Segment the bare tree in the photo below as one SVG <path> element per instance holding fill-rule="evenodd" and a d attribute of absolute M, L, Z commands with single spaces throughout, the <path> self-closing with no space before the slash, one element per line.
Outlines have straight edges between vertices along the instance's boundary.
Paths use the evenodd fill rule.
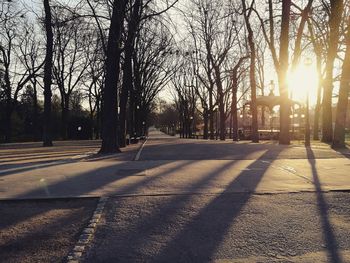
<path fill-rule="evenodd" d="M 188 12 L 184 14 L 189 33 L 192 39 L 189 45 L 189 53 L 195 52 L 194 58 L 196 75 L 201 85 L 196 85 L 200 90 L 196 91 L 200 99 L 202 107 L 205 126 L 205 137 L 207 137 L 207 119 L 209 119 L 210 138 L 214 140 L 214 109 L 218 106 L 220 117 L 220 139 L 225 141 L 226 131 L 226 119 L 228 116 L 227 106 L 228 98 L 229 69 L 227 68 L 228 62 L 234 55 L 234 48 L 237 44 L 239 36 L 236 31 L 236 24 L 238 13 L 235 11 L 233 3 L 225 2 L 225 9 L 220 7 L 223 3 L 220 1 L 201 1 L 193 0 L 189 5 Z"/>
<path fill-rule="evenodd" d="M 279 144 L 290 144 L 290 133 L 289 129 L 290 125 L 290 106 L 288 92 L 287 74 L 289 69 L 290 22 L 291 10 L 292 5 L 297 8 L 299 8 L 290 0 L 282 1 L 281 23 L 279 39 L 279 52 L 277 52 L 276 38 L 275 34 L 276 24 L 275 18 L 276 18 L 274 5 L 272 0 L 268 0 L 268 16 L 267 20 L 264 20 L 256 9 L 255 11 L 260 21 L 262 32 L 270 50 L 274 65 L 277 73 L 279 85 L 279 90 L 282 103 L 280 109 L 280 127 Z M 312 6 L 312 0 L 309 0 L 301 13 L 301 19 L 298 27 L 294 45 L 294 50 L 292 62 L 292 65 L 296 65 L 299 63 L 301 52 L 301 42 L 306 22 Z M 268 23 L 268 30 L 267 31 L 265 24 Z"/>
<path fill-rule="evenodd" d="M 54 49 L 54 55 L 53 74 L 55 82 L 59 90 L 61 97 L 61 106 L 62 128 L 61 135 L 63 139 L 67 139 L 68 135 L 68 126 L 70 106 L 69 103 L 73 91 L 81 86 L 90 62 L 88 56 L 91 51 L 89 50 L 90 44 L 93 40 L 92 36 L 93 36 L 88 23 L 86 23 L 80 18 L 72 19 L 69 14 L 57 6 L 54 22 L 54 32 L 55 36 Z"/>
<path fill-rule="evenodd" d="M 12 133 L 12 115 L 16 107 L 20 93 L 25 86 L 40 69 L 42 65 L 38 65 L 35 69 L 30 70 L 22 64 L 23 70 L 18 70 L 17 68 L 21 62 L 20 51 L 19 47 L 22 45 L 20 36 L 22 32 L 20 32 L 23 28 L 24 30 L 25 16 L 22 10 L 17 10 L 15 5 L 10 2 L 1 5 L 2 14 L 0 36 L 0 54 L 3 76 L 3 86 L 2 86 L 5 105 L 5 121 L 7 124 L 7 129 L 5 129 L 5 141 L 11 141 Z"/>
<path fill-rule="evenodd" d="M 339 95 L 336 113 L 334 136 L 332 144 L 332 147 L 336 148 L 341 147 L 345 147 L 345 129 L 347 110 L 348 106 L 350 81 L 349 77 L 350 67 L 350 18 L 348 18 L 347 27 L 347 32 L 345 37 L 346 49 L 345 55 L 342 67 L 342 70 L 340 82 Z"/>
<path fill-rule="evenodd" d="M 259 142 L 258 126 L 257 113 L 256 90 L 256 71 L 255 67 L 256 61 L 256 49 L 254 41 L 254 36 L 250 21 L 250 18 L 253 10 L 252 7 L 253 6 L 255 1 L 253 0 L 250 5 L 249 10 L 247 10 L 246 4 L 246 0 L 242 0 L 243 14 L 248 34 L 247 39 L 248 37 L 248 43 L 250 50 L 250 76 L 251 98 L 251 105 L 250 103 L 252 114 L 252 141 L 256 143 L 257 142 Z"/>
<path fill-rule="evenodd" d="M 124 52 L 123 75 L 123 83 L 120 94 L 120 104 L 119 125 L 120 129 L 119 138 L 119 143 L 120 147 L 126 147 L 126 126 L 127 102 L 130 97 L 130 105 L 129 109 L 133 112 L 130 115 L 131 119 L 129 123 L 129 133 L 134 135 L 134 121 L 135 97 L 133 85 L 133 79 L 132 58 L 134 50 L 134 43 L 136 35 L 138 31 L 141 18 L 142 8 L 142 0 L 135 0 L 133 4 L 131 0 L 130 2 L 129 10 L 126 21 L 128 21 L 126 31 L 126 37 L 124 45 Z"/>
<path fill-rule="evenodd" d="M 318 23 L 325 23 L 322 18 L 317 22 L 314 14 L 313 17 L 308 20 L 308 29 L 313 49 L 316 59 L 316 64 L 318 77 L 317 98 L 315 109 L 313 127 L 313 140 L 319 140 L 319 125 L 321 110 L 321 99 L 324 74 L 323 64 L 327 46 L 327 36 L 330 32 L 324 31 L 328 29 L 326 25 L 321 25 Z M 317 13 L 321 13 L 321 9 L 320 11 Z"/>
<path fill-rule="evenodd" d="M 238 95 L 239 80 L 243 72 L 241 68 L 243 63 L 246 62 L 244 61 L 250 57 L 246 56 L 239 59 L 239 60 L 234 66 L 232 70 L 231 76 L 232 96 L 231 110 L 232 120 L 232 137 L 233 141 L 237 141 L 239 140 L 238 129 L 238 116 L 237 118 L 238 110 L 238 99 L 237 95 Z"/>
<path fill-rule="evenodd" d="M 120 70 L 120 65 L 121 47 L 120 47 L 123 23 L 125 14 L 125 10 L 127 2 L 126 0 L 114 0 L 111 22 L 109 29 L 108 41 L 106 53 L 106 62 L 105 66 L 106 70 L 106 75 L 102 98 L 103 102 L 102 123 L 102 143 L 100 153 L 110 153 L 121 152 L 118 145 L 117 130 L 118 113 L 117 108 L 117 88 Z"/>
<path fill-rule="evenodd" d="M 49 0 L 43 0 L 44 2 L 45 19 L 46 43 L 46 50 L 44 70 L 44 115 L 43 138 L 43 146 L 47 147 L 52 146 L 51 115 L 51 99 L 52 93 L 51 89 L 52 77 L 53 52 L 53 41 L 52 20 L 51 9 Z"/>
<path fill-rule="evenodd" d="M 174 87 L 176 92 L 175 96 L 176 106 L 179 113 L 180 123 L 180 136 L 183 138 L 192 138 L 193 128 L 193 123 L 196 107 L 197 101 L 197 97 L 195 89 L 193 85 L 193 79 L 196 77 L 190 69 L 191 65 L 185 62 L 183 63 L 172 79 L 172 83 Z"/>
<path fill-rule="evenodd" d="M 173 40 L 169 31 L 162 22 L 155 19 L 151 19 L 144 22 L 147 24 L 142 27 L 135 41 L 135 51 L 133 54 L 134 94 L 134 100 L 135 107 L 133 120 L 135 126 L 134 131 L 136 135 L 140 135 L 144 132 L 144 127 L 147 123 L 148 117 L 152 109 L 153 102 L 159 93 L 169 82 L 174 73 L 177 66 L 170 54 Z"/>
<path fill-rule="evenodd" d="M 94 44 L 92 50 L 89 52 L 87 52 L 88 60 L 89 60 L 88 67 L 86 70 L 86 76 L 83 81 L 85 86 L 89 105 L 90 120 L 93 125 L 93 134 L 96 140 L 100 138 L 101 120 L 101 110 L 102 105 L 101 100 L 102 93 L 101 89 L 105 76 L 105 70 L 104 66 L 105 60 L 103 46 L 101 38 L 100 40 L 100 35 L 96 32 L 93 33 L 94 37 Z"/>
<path fill-rule="evenodd" d="M 323 89 L 322 112 L 322 141 L 328 143 L 332 142 L 333 137 L 332 114 L 332 102 L 333 80 L 334 61 L 337 55 L 339 39 L 339 29 L 341 21 L 343 10 L 343 0 L 334 0 L 330 2 L 329 19 L 329 24 L 330 32 L 328 42 L 328 46 L 326 62 L 326 74 L 325 78 L 323 82 Z"/>
<path fill-rule="evenodd" d="M 42 86 L 42 75 L 41 66 L 43 65 L 42 61 L 44 60 L 43 55 L 43 49 L 41 41 L 37 36 L 37 33 L 33 25 L 29 24 L 30 25 L 25 26 L 25 33 L 21 38 L 21 43 L 23 43 L 19 46 L 20 54 L 20 59 L 21 63 L 25 69 L 31 77 L 30 81 L 32 89 L 32 96 L 33 108 L 32 117 L 33 115 L 32 123 L 34 139 L 39 141 L 41 138 L 41 128 L 39 124 L 39 111 L 38 92 L 38 88 Z M 36 70 L 40 68 L 40 71 Z"/>

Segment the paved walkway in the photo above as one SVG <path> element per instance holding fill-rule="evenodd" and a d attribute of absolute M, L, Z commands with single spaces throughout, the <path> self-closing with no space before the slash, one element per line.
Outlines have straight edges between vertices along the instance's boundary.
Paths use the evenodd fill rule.
<path fill-rule="evenodd" d="M 350 250 L 349 199 L 350 181 L 349 170 L 350 162 L 348 150 L 337 152 L 325 145 L 309 148 L 298 146 L 281 146 L 267 142 L 259 144 L 180 139 L 152 131 L 149 138 L 142 148 L 137 144 L 124 149 L 124 154 L 96 155 L 100 142 L 80 142 L 58 143 L 52 148 L 43 148 L 35 144 L 0 146 L 0 199 L 54 198 L 65 197 L 110 196 L 84 262 L 285 262 L 350 262 Z M 325 192 L 329 190 L 348 190 L 345 192 Z M 137 155 L 139 161 L 133 161 Z"/>
<path fill-rule="evenodd" d="M 126 149 L 124 154 L 104 156 L 100 156 L 92 154 L 97 151 L 99 142 L 81 142 L 77 145 L 68 144 L 58 145 L 53 148 L 45 148 L 31 147 L 27 148 L 7 147 L 0 149 L 0 199 L 6 199 L 72 197 L 91 196 L 135 195 L 149 195 L 191 193 L 249 192 L 262 193 L 291 192 L 325 190 L 350 190 L 350 178 L 348 174 L 350 163 L 348 152 L 339 153 L 327 147 L 306 148 L 299 146 L 281 146 L 268 143 L 263 144 L 239 143 L 197 140 L 186 140 L 163 135 L 158 132 L 151 133 L 150 137 L 143 148 L 138 161 L 132 161 L 141 145 L 134 145 Z"/>
<path fill-rule="evenodd" d="M 262 195 L 229 193 L 206 195 L 178 195 L 123 197 L 114 197 L 109 199 L 88 254 L 83 262 L 93 263 L 102 262 L 227 262 L 250 263 L 254 262 L 267 263 L 306 263 L 335 263 L 350 262 L 350 226 L 349 222 L 350 210 L 349 206 L 350 198 L 349 193 L 329 193 L 311 192 L 313 193 L 275 194 Z"/>
<path fill-rule="evenodd" d="M 84 196 L 140 195 L 150 195 L 178 193 L 202 193 L 245 192 L 268 193 L 325 190 L 350 190 L 350 178 L 349 174 L 350 162 L 347 152 L 339 153 L 327 147 L 306 148 L 299 146 L 281 146 L 268 143 L 258 144 L 195 140 L 184 140 L 154 132 L 150 136 L 142 150 L 139 161 L 132 161 L 141 145 L 134 145 L 127 148 L 123 154 L 104 156 L 95 155 L 98 149 L 99 142 L 84 142 L 59 144 L 53 148 L 29 147 L 12 147 L 7 146 L 0 149 L 0 199 L 7 199 L 71 197 Z"/>

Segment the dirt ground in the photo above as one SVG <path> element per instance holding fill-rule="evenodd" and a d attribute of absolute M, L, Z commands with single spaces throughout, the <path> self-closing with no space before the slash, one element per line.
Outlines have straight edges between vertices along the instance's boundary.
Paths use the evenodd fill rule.
<path fill-rule="evenodd" d="M 0 262 L 64 262 L 67 255 L 74 246 L 83 229 L 87 224 L 96 206 L 98 199 L 92 198 L 78 199 L 34 200 L 0 201 Z"/>

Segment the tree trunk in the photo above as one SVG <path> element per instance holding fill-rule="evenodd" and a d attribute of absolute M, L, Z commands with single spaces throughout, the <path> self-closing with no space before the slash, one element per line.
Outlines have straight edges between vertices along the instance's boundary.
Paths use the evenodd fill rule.
<path fill-rule="evenodd" d="M 40 135 L 39 120 L 39 110 L 38 105 L 37 88 L 37 82 L 35 81 L 33 81 L 33 92 L 34 90 L 33 99 L 33 129 L 34 127 L 33 135 L 35 141 L 40 140 Z"/>
<path fill-rule="evenodd" d="M 133 88 L 132 81 L 132 54 L 133 50 L 132 43 L 130 39 L 130 31 L 127 38 L 125 49 L 125 56 L 123 68 L 123 83 L 121 92 L 120 97 L 120 102 L 119 125 L 120 129 L 119 134 L 119 143 L 120 147 L 126 147 L 126 136 L 127 132 L 126 128 L 127 116 L 127 104 L 129 96 Z M 128 110 L 130 111 L 131 106 Z M 129 129 L 129 134 L 131 134 Z"/>
<path fill-rule="evenodd" d="M 12 120 L 13 106 L 12 91 L 12 87 L 10 79 L 10 58 L 7 58 L 7 60 L 6 65 L 4 62 L 4 78 L 5 86 L 4 90 L 5 100 L 5 118 L 4 118 L 6 123 L 5 134 L 5 142 L 11 142 L 12 136 Z M 8 51 L 8 56 L 10 55 L 10 51 Z"/>
<path fill-rule="evenodd" d="M 232 102 L 231 106 L 232 124 L 232 139 L 233 141 L 237 141 L 239 140 L 238 131 L 238 125 L 237 108 L 237 86 L 232 88 Z"/>
<path fill-rule="evenodd" d="M 208 115 L 208 109 L 205 109 L 203 114 L 204 124 L 203 139 L 208 139 L 208 124 L 209 120 Z"/>
<path fill-rule="evenodd" d="M 265 130 L 266 121 L 265 120 L 265 114 L 266 110 L 265 106 L 262 106 L 261 109 L 261 126 L 264 127 Z M 265 96 L 264 88 L 263 86 L 261 90 L 262 92 L 262 96 Z"/>
<path fill-rule="evenodd" d="M 315 39 L 313 27 L 309 21 L 308 23 L 308 27 L 312 44 L 313 44 L 313 47 L 316 59 L 317 73 L 319 80 L 318 86 L 317 89 L 317 100 L 315 108 L 314 120 L 313 129 L 313 139 L 315 140 L 319 140 L 319 124 L 321 105 L 321 101 L 322 85 L 323 87 L 322 80 L 322 46 L 319 41 Z"/>
<path fill-rule="evenodd" d="M 121 152 L 118 145 L 117 130 L 118 113 L 117 106 L 117 88 L 120 70 L 120 48 L 121 34 L 125 12 L 126 0 L 115 0 L 113 4 L 113 9 L 110 28 L 109 31 L 108 43 L 106 55 L 106 75 L 103 96 L 102 128 L 102 143 L 100 153 L 114 153 Z"/>
<path fill-rule="evenodd" d="M 224 95 L 222 93 L 220 96 L 219 112 L 220 124 L 220 140 L 224 141 L 226 137 L 226 116 L 225 112 L 224 97 L 223 99 Z"/>
<path fill-rule="evenodd" d="M 69 112 L 69 97 L 66 93 L 61 99 L 61 122 L 62 120 L 61 135 L 63 140 L 67 140 L 68 138 L 68 130 Z"/>
<path fill-rule="evenodd" d="M 333 80 L 333 75 L 334 61 L 336 57 L 338 49 L 339 33 L 339 28 L 341 21 L 343 10 L 343 0 L 335 0 L 330 3 L 331 6 L 329 22 L 330 29 L 329 42 L 327 53 L 326 68 L 326 76 L 324 82 L 322 108 L 322 141 L 328 143 L 332 142 L 333 133 L 332 114 L 332 102 Z"/>
<path fill-rule="evenodd" d="M 128 114 L 127 129 L 130 136 L 132 137 L 134 136 L 135 128 L 135 119 L 136 105 L 134 91 L 132 88 L 130 91 L 129 103 L 128 112 Z"/>
<path fill-rule="evenodd" d="M 256 59 L 256 52 L 255 45 L 253 37 L 253 32 L 250 24 L 249 17 L 250 15 L 247 14 L 247 10 L 245 2 L 245 0 L 242 0 L 245 23 L 247 28 L 248 34 L 248 43 L 250 50 L 250 67 L 249 74 L 250 78 L 251 96 L 251 104 L 250 104 L 252 115 L 252 131 L 251 129 L 252 142 L 256 143 L 259 142 L 258 125 L 257 112 L 256 91 L 255 67 Z"/>
<path fill-rule="evenodd" d="M 43 135 L 43 146 L 46 147 L 52 146 L 52 140 L 51 107 L 51 101 L 52 93 L 51 89 L 52 75 L 52 68 L 53 46 L 53 38 L 52 25 L 51 10 L 49 0 L 44 0 L 45 19 L 46 41 L 46 52 L 44 70 L 44 112 Z"/>
<path fill-rule="evenodd" d="M 313 133 L 313 140 L 319 140 L 319 122 L 321 109 L 320 100 L 319 102 L 320 97 L 318 95 L 317 98 L 317 102 L 315 108 L 314 118 Z"/>
<path fill-rule="evenodd" d="M 343 62 L 341 79 L 340 83 L 338 103 L 337 106 L 335 126 L 334 135 L 332 146 L 333 148 L 345 147 L 345 130 L 347 110 L 348 106 L 348 102 L 350 82 L 349 78 L 350 66 L 350 20 L 349 18 L 347 28 L 347 33 L 346 37 L 347 45 L 345 57 Z"/>
<path fill-rule="evenodd" d="M 127 103 L 129 90 L 126 86 L 125 81 L 124 79 L 122 89 L 120 96 L 120 102 L 119 107 L 120 105 L 119 111 L 120 109 L 119 116 L 119 128 L 120 130 L 118 136 L 119 134 L 119 146 L 121 147 L 125 147 L 126 145 L 126 132 L 127 134 L 126 127 L 126 121 Z M 125 76 L 125 71 L 124 74 Z"/>
<path fill-rule="evenodd" d="M 132 57 L 134 49 L 134 41 L 138 27 L 139 21 L 139 15 L 141 4 L 141 0 L 136 0 L 133 6 L 133 9 L 131 15 L 131 19 L 129 23 L 127 37 L 124 49 L 125 49 L 125 53 L 123 73 L 123 82 L 122 89 L 120 97 L 120 108 L 119 123 L 120 127 L 119 136 L 119 143 L 120 147 L 126 147 L 126 120 L 127 104 L 128 98 L 134 88 L 132 78 L 133 80 Z M 129 135 L 133 137 L 133 134 Z"/>
<path fill-rule="evenodd" d="M 101 114 L 100 103 L 99 98 L 96 103 L 97 103 L 96 110 L 96 126 L 95 135 L 95 139 L 100 139 L 100 136 L 101 132 L 100 134 L 101 120 L 101 116 L 100 118 Z"/>
<path fill-rule="evenodd" d="M 213 102 L 213 93 L 211 89 L 209 92 L 209 114 L 210 112 L 209 121 L 210 136 L 210 140 L 214 140 L 214 119 Z"/>
<path fill-rule="evenodd" d="M 289 25 L 291 4 L 291 0 L 284 0 L 282 3 L 282 19 L 281 23 L 280 46 L 280 67 L 278 71 L 279 86 L 280 90 L 280 94 L 282 102 L 280 106 L 280 125 L 279 144 L 286 145 L 290 144 L 290 133 L 289 129 L 290 127 L 290 117 L 289 119 L 290 111 L 290 106 L 289 102 L 288 93 L 287 74 L 289 62 L 288 63 L 289 33 Z"/>
<path fill-rule="evenodd" d="M 313 139 L 315 140 L 319 140 L 319 123 L 321 108 L 321 99 L 322 85 L 321 74 L 322 76 L 321 63 L 321 56 L 316 55 L 317 57 L 317 70 L 319 78 L 319 81 L 317 89 L 317 100 L 315 108 L 314 120 L 313 131 Z"/>
<path fill-rule="evenodd" d="M 219 116 L 220 122 L 220 132 L 219 136 L 220 140 L 225 140 L 226 131 L 225 122 L 226 118 L 225 113 L 224 96 L 222 84 L 221 75 L 219 66 L 215 65 L 214 67 L 215 77 L 215 82 L 217 87 L 218 101 Z M 217 130 L 216 133 L 218 132 Z"/>

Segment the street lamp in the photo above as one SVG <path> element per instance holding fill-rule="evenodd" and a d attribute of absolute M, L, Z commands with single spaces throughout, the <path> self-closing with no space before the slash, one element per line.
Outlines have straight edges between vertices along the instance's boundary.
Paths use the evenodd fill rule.
<path fill-rule="evenodd" d="M 144 137 L 146 133 L 145 123 L 146 125 L 145 121 L 142 121 L 143 129 L 143 133 L 142 131 L 143 135 Z"/>
<path fill-rule="evenodd" d="M 191 139 L 192 137 L 192 130 L 193 120 L 193 116 L 190 116 L 189 120 L 190 118 L 190 126 L 189 124 L 190 128 L 189 126 L 190 132 L 189 130 L 190 135 L 189 133 Z"/>
<path fill-rule="evenodd" d="M 306 147 L 310 146 L 310 131 L 309 108 L 309 87 L 307 87 L 306 102 L 306 114 L 305 131 L 305 145 Z M 304 62 L 304 65 L 309 68 L 311 66 L 312 62 L 311 58 L 306 58 Z"/>

